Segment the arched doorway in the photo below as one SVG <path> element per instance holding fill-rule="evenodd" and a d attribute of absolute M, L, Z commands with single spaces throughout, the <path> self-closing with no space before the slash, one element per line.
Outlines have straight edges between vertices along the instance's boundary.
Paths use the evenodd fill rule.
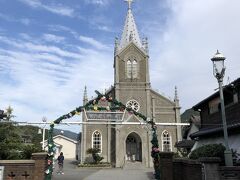
<path fill-rule="evenodd" d="M 140 137 L 137 133 L 133 132 L 131 133 L 127 136 L 126 143 L 126 160 L 129 161 L 142 161 L 142 142 Z"/>

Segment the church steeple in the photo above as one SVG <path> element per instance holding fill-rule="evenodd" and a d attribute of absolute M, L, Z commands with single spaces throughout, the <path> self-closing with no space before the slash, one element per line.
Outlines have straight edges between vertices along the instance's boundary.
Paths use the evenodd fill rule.
<path fill-rule="evenodd" d="M 124 29 L 121 37 L 120 46 L 119 48 L 121 49 L 127 46 L 130 42 L 134 42 L 139 48 L 142 48 L 142 45 L 137 28 L 132 11 L 131 5 L 133 1 L 134 0 L 126 0 L 124 1 L 128 2 L 128 10 L 124 26 Z"/>
<path fill-rule="evenodd" d="M 180 110 L 181 108 L 179 104 L 179 99 L 178 95 L 177 86 L 175 86 L 175 95 L 174 99 L 175 105 L 175 119 L 177 123 L 181 123 Z M 177 140 L 180 141 L 182 140 L 182 131 L 181 126 L 178 125 L 177 128 Z"/>
<path fill-rule="evenodd" d="M 85 86 L 84 90 L 83 101 L 84 106 L 88 101 L 87 91 L 87 87 Z"/>

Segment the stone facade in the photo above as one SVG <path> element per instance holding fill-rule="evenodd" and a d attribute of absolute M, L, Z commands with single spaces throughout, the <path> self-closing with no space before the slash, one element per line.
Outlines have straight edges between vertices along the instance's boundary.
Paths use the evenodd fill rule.
<path fill-rule="evenodd" d="M 131 31 L 129 39 L 125 43 L 123 38 L 120 42 L 126 46 L 119 45 L 117 39 L 115 43 L 114 66 L 114 85 L 107 93 L 124 104 L 126 104 L 131 101 L 130 106 L 154 121 L 158 123 L 180 123 L 180 112 L 179 101 L 176 92 L 175 95 L 175 100 L 172 101 L 151 89 L 149 73 L 149 56 L 147 50 L 146 41 L 144 45 L 139 42 L 134 42 L 134 36 L 137 32 L 136 25 L 129 24 L 125 25 L 123 34 L 128 34 L 124 31 Z M 104 158 L 104 161 L 112 163 L 115 167 L 122 167 L 126 161 L 141 161 L 144 166 L 148 167 L 152 167 L 151 148 L 151 131 L 149 127 L 138 125 L 85 125 L 84 123 L 82 130 L 82 141 L 81 158 L 82 162 L 86 161 L 89 157 L 86 153 L 86 149 L 93 147 L 93 141 L 94 132 L 98 131 L 101 135 L 101 154 Z M 176 151 L 174 145 L 177 140 L 181 140 L 181 132 L 180 127 L 172 126 L 159 126 L 157 131 L 160 149 L 162 151 Z M 141 122 L 141 120 L 130 114 L 125 114 L 123 120 L 125 122 Z M 128 9 L 128 13 L 126 23 L 134 23 L 131 9 Z M 86 91 L 84 97 L 84 103 L 88 102 L 87 101 Z M 83 114 L 83 121 L 87 121 L 86 117 Z"/>

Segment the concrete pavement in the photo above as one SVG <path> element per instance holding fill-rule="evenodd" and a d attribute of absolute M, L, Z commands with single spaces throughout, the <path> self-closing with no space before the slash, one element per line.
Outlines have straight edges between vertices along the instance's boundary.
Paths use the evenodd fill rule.
<path fill-rule="evenodd" d="M 65 160 L 64 165 L 64 175 L 57 175 L 56 173 L 56 169 L 53 175 L 53 180 L 153 180 L 153 170 L 152 168 L 148 168 L 142 167 L 140 163 L 127 163 L 123 169 L 121 168 L 107 168 L 103 169 L 95 168 L 80 168 L 76 167 L 76 165 L 72 163 L 74 161 Z"/>
<path fill-rule="evenodd" d="M 77 161 L 69 160 L 65 160 L 64 163 L 64 167 L 63 172 L 64 170 L 64 175 L 61 175 L 56 173 L 58 169 L 57 165 L 56 163 L 56 168 L 54 169 L 53 176 L 52 180 L 82 180 L 94 173 L 100 170 L 101 169 L 83 168 L 78 168 L 75 162 Z"/>

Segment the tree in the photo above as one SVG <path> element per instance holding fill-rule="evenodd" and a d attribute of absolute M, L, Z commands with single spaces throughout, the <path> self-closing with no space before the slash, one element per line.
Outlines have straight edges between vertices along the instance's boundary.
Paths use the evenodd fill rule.
<path fill-rule="evenodd" d="M 23 146 L 22 153 L 22 159 L 31 159 L 32 153 L 41 152 L 41 147 L 37 146 L 33 144 L 29 144 L 31 145 L 27 145 Z"/>
<path fill-rule="evenodd" d="M 5 117 L 6 121 L 8 121 L 9 122 L 13 120 L 11 119 L 15 117 L 13 114 L 13 108 L 9 105 L 6 109 L 6 119 Z"/>
<path fill-rule="evenodd" d="M 4 159 L 8 160 L 13 159 L 30 159 L 32 153 L 37 152 L 41 152 L 41 144 L 40 146 L 41 139 L 41 135 L 37 134 L 38 128 L 39 127 L 29 126 L 16 126 L 13 122 L 9 121 L 11 122 L 4 122 L 0 123 L 0 159 Z M 23 143 L 22 135 L 28 136 L 31 143 Z"/>
<path fill-rule="evenodd" d="M 1 148 L 0 155 L 0 159 L 21 159 L 21 153 L 22 147 L 20 134 L 19 136 L 17 127 L 11 123 L 7 122 L 5 123 L 1 123 L 0 126 L 0 150 Z"/>

